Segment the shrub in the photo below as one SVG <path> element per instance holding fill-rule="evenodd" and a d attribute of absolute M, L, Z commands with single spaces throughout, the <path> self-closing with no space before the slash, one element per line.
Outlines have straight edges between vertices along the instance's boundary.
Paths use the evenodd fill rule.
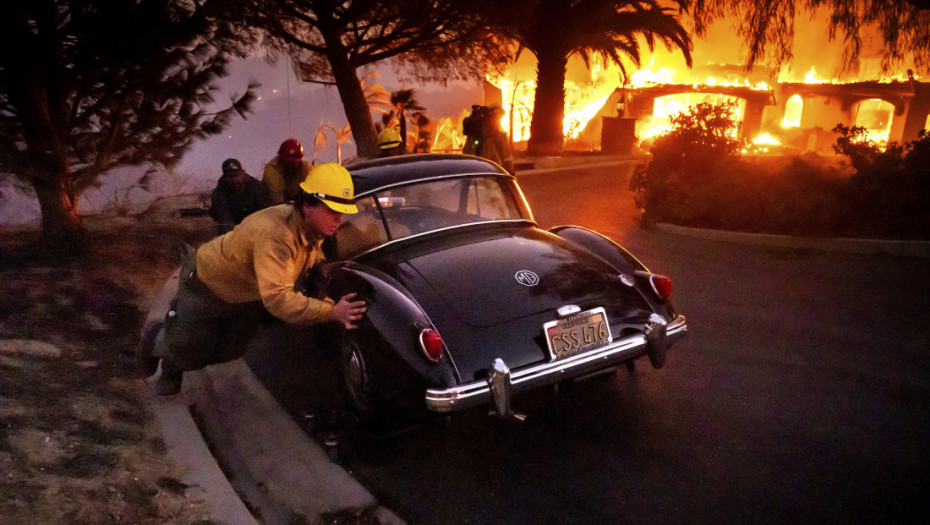
<path fill-rule="evenodd" d="M 873 145 L 864 144 L 846 145 L 839 142 L 847 136 L 840 129 L 841 135 L 836 150 L 849 158 L 856 171 L 850 179 L 847 190 L 846 199 L 852 209 L 848 217 L 850 230 L 855 233 L 872 236 L 930 238 L 930 136 L 925 129 L 919 133 L 918 139 L 901 145 L 892 142 L 883 151 Z"/>
<path fill-rule="evenodd" d="M 630 185 L 638 206 L 644 210 L 644 218 L 648 221 L 665 221 L 683 223 L 714 221 L 715 207 L 710 206 L 707 198 L 718 183 L 721 164 L 738 153 L 743 143 L 730 135 L 736 127 L 734 115 L 735 104 L 715 105 L 703 103 L 689 107 L 688 111 L 671 118 L 672 132 L 656 140 L 651 150 L 653 155 L 652 161 L 636 170 L 631 179 Z"/>
<path fill-rule="evenodd" d="M 738 154 L 743 145 L 729 135 L 734 128 L 733 107 L 702 104 L 673 119 L 673 132 L 655 141 L 650 162 L 635 169 L 630 184 L 645 223 L 666 222 L 689 226 L 743 231 L 815 236 L 855 236 L 895 238 L 930 238 L 930 136 L 923 130 L 917 140 L 903 145 L 892 143 L 883 150 L 868 142 L 865 128 L 837 125 L 833 131 L 838 134 L 834 150 L 848 159 L 853 173 L 830 164 L 813 154 L 780 158 L 744 158 Z"/>

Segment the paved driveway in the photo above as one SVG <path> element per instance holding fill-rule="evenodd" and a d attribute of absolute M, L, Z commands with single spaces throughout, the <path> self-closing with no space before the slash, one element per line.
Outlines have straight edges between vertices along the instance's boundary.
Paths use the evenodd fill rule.
<path fill-rule="evenodd" d="M 689 319 L 690 337 L 670 351 L 667 367 L 654 371 L 644 359 L 633 376 L 622 374 L 580 385 L 557 397 L 547 394 L 518 400 L 531 417 L 522 425 L 500 425 L 477 411 L 454 418 L 450 426 L 433 425 L 344 458 L 348 467 L 381 501 L 412 523 L 684 523 L 905 522 L 930 518 L 930 297 L 930 260 L 774 248 L 692 238 L 636 228 L 625 180 L 628 170 L 614 166 L 585 169 L 572 178 L 562 172 L 519 177 L 542 226 L 569 222 L 600 229 L 629 247 L 650 269 L 673 276 L 676 304 Z"/>

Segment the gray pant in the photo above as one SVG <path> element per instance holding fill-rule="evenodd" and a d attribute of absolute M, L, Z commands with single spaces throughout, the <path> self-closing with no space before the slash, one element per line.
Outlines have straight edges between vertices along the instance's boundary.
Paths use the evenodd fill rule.
<path fill-rule="evenodd" d="M 196 276 L 195 255 L 191 255 L 182 266 L 179 278 L 178 293 L 166 320 L 165 327 L 166 354 L 162 364 L 164 370 L 173 371 L 197 370 L 209 365 L 234 360 L 244 354 L 259 319 L 265 311 L 260 301 L 236 304 L 226 302 L 218 298 Z"/>

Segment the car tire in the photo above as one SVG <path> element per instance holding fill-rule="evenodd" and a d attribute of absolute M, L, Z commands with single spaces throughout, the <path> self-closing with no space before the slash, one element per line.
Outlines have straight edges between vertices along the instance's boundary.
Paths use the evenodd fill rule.
<path fill-rule="evenodd" d="M 340 373 L 342 380 L 344 393 L 349 411 L 355 415 L 356 425 L 352 433 L 355 439 L 384 438 L 409 428 L 417 420 L 398 408 L 373 388 L 371 378 L 371 361 L 366 350 L 353 335 L 349 334 L 344 337 L 340 352 Z"/>
<path fill-rule="evenodd" d="M 369 420 L 375 411 L 375 403 L 370 381 L 368 359 L 355 337 L 346 336 L 341 346 L 340 359 L 340 371 L 342 376 L 345 393 L 350 406 L 358 415 L 360 420 Z"/>

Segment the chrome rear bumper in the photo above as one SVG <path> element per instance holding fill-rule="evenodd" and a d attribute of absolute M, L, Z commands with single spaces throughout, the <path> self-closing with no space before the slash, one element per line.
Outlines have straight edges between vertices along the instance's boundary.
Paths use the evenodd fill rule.
<path fill-rule="evenodd" d="M 515 370 L 510 370 L 508 374 L 492 374 L 491 377 L 502 378 L 506 377 L 509 383 L 508 392 L 517 393 L 563 380 L 582 376 L 613 365 L 647 354 L 651 357 L 660 354 L 664 355 L 664 349 L 685 336 L 687 332 L 687 324 L 684 316 L 680 315 L 666 325 L 657 325 L 650 327 L 649 334 L 641 334 L 623 338 L 596 350 L 557 361 L 542 363 Z M 492 398 L 492 387 L 489 381 L 480 380 L 445 389 L 428 389 L 425 396 L 426 405 L 430 411 L 443 413 L 455 411 L 499 400 Z M 651 348 L 654 344 L 664 348 Z M 497 407 L 500 413 L 502 407 Z M 503 390 L 498 386 L 497 391 Z"/>

